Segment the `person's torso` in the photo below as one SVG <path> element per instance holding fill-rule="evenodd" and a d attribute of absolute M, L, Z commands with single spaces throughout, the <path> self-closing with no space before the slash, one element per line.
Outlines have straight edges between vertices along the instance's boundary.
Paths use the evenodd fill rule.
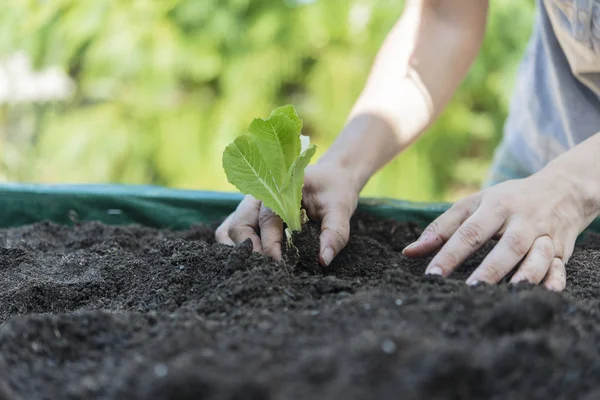
<path fill-rule="evenodd" d="M 535 27 L 518 74 L 509 116 L 505 128 L 505 141 L 514 154 L 531 173 L 536 172 L 554 158 L 596 133 L 600 132 L 600 0 L 538 0 L 538 10 Z"/>

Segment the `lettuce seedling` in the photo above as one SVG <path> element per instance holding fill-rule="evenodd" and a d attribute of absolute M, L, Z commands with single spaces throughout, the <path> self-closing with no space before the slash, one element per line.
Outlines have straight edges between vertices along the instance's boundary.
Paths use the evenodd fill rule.
<path fill-rule="evenodd" d="M 250 125 L 247 133 L 236 138 L 224 151 L 222 162 L 228 181 L 244 194 L 251 195 L 262 201 L 264 205 L 280 216 L 287 226 L 286 235 L 290 242 L 292 233 L 301 231 L 304 215 L 301 205 L 304 172 L 317 148 L 310 144 L 309 137 L 301 135 L 303 124 L 292 105 L 288 105 L 274 109 L 268 119 L 255 118 Z"/>

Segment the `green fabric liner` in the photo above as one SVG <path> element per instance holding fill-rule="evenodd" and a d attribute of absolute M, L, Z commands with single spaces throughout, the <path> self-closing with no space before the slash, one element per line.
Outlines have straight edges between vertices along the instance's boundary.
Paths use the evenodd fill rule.
<path fill-rule="evenodd" d="M 73 220 L 82 221 L 99 221 L 109 224 L 138 224 L 159 228 L 184 229 L 195 223 L 211 223 L 223 218 L 234 210 L 242 197 L 239 193 L 230 193 L 173 189 L 155 186 L 127 185 L 84 185 L 0 184 L 0 227 L 14 227 L 44 221 L 50 221 L 60 224 L 72 224 Z M 418 203 L 398 200 L 384 199 L 361 198 L 358 209 L 381 217 L 404 221 L 414 221 L 424 227 L 449 207 L 448 203 Z M 600 220 L 596 220 L 590 227 L 589 231 L 600 232 Z"/>

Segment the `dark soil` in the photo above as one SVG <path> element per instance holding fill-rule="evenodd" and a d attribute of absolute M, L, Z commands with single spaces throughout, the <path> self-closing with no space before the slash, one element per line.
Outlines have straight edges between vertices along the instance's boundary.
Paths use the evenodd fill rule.
<path fill-rule="evenodd" d="M 494 243 L 490 243 L 451 278 L 423 277 L 426 260 L 407 260 L 399 252 L 420 233 L 415 226 L 361 216 L 353 219 L 351 243 L 326 271 L 309 257 L 315 236 L 297 240 L 302 262 L 294 270 L 252 252 L 250 242 L 234 248 L 215 244 L 211 227 L 199 226 L 184 232 L 160 231 L 142 227 L 112 227 L 92 222 L 69 228 L 45 223 L 0 232 L 0 399 L 453 399 L 600 399 L 600 254 L 598 237 L 591 237 L 577 249 L 568 267 L 568 288 L 560 295 L 529 284 L 467 287 L 463 282 Z"/>

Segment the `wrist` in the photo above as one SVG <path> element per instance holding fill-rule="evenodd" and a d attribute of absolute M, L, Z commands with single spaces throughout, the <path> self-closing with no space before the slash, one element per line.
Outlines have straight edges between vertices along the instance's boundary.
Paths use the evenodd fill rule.
<path fill-rule="evenodd" d="M 398 137 L 391 124 L 383 117 L 373 114 L 361 114 L 352 116 L 342 131 L 331 146 L 317 163 L 339 171 L 343 176 L 347 177 L 356 190 L 360 192 L 372 175 L 395 157 L 404 147 Z"/>
<path fill-rule="evenodd" d="M 551 162 L 538 173 L 547 177 L 556 187 L 562 187 L 563 191 L 569 195 L 577 205 L 583 217 L 586 226 L 594 219 L 600 215 L 600 183 L 597 172 L 587 168 L 586 164 L 566 153 L 563 156 L 559 157 Z"/>
<path fill-rule="evenodd" d="M 332 173 L 339 176 L 341 181 L 346 182 L 350 189 L 358 196 L 372 175 L 373 173 L 367 165 L 359 160 L 353 160 L 344 153 L 336 152 L 327 152 L 318 160 L 316 165 L 320 168 L 326 169 L 328 173 Z"/>

